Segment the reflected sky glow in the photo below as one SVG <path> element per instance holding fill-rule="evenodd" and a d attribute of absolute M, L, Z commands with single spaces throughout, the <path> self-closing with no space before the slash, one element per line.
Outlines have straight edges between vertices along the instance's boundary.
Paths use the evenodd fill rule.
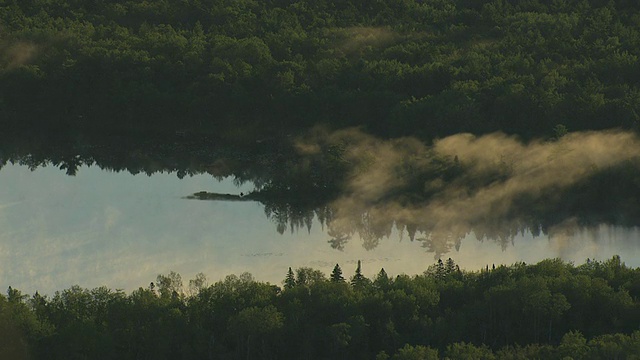
<path fill-rule="evenodd" d="M 251 272 L 257 280 L 281 284 L 289 267 L 309 266 L 329 273 L 338 262 L 347 277 L 352 275 L 358 259 L 363 260 L 363 273 L 371 278 L 383 266 L 389 275 L 421 273 L 434 261 L 434 256 L 423 249 L 420 242 L 410 242 L 406 233 L 401 242 L 396 231 L 374 249 L 367 252 L 356 237 L 341 251 L 332 249 L 327 242 L 329 238 L 316 221 L 310 232 L 277 234 L 273 223 L 265 217 L 263 207 L 260 203 L 186 200 L 181 197 L 203 190 L 222 193 L 248 192 L 251 186 L 235 187 L 230 180 L 219 183 L 207 174 L 179 180 L 175 174 L 137 175 L 101 171 L 98 167 L 81 168 L 74 178 L 53 167 L 40 168 L 32 172 L 27 167 L 7 165 L 0 172 L 0 290 L 11 286 L 31 294 L 37 291 L 49 294 L 76 284 L 88 288 L 102 286 L 129 291 L 141 286 L 145 287 L 159 275 L 173 270 L 181 274 L 185 284 L 199 272 L 204 272 L 212 283 L 229 274 Z M 547 257 L 558 257 L 579 263 L 588 258 L 606 259 L 618 253 L 628 265 L 640 266 L 640 230 L 602 226 L 596 229 L 575 232 L 556 231 L 549 237 L 533 237 L 527 233 L 512 240 L 514 244 L 503 250 L 493 241 L 478 241 L 472 233 L 464 239 L 459 250 L 447 254 L 464 268 L 475 270 L 488 264 L 509 264 L 519 261 L 533 263 Z"/>

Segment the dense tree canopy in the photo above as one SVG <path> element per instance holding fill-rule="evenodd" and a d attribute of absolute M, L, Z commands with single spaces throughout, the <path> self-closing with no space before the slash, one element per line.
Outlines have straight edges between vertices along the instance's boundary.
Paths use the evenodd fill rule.
<path fill-rule="evenodd" d="M 302 268 L 287 275 L 284 288 L 255 281 L 250 274 L 233 275 L 208 286 L 204 274 L 198 274 L 186 291 L 177 273 L 158 276 L 157 283 L 128 293 L 103 287 L 90 290 L 76 286 L 49 296 L 28 296 L 10 287 L 6 296 L 0 295 L 0 350 L 18 359 L 140 359 L 188 359 L 201 358 L 230 359 L 261 358 L 429 359 L 447 358 L 502 359 L 529 358 L 561 359 L 570 356 L 576 359 L 625 358 L 640 350 L 639 316 L 640 274 L 639 269 L 627 267 L 617 256 L 605 261 L 590 260 L 578 266 L 553 258 L 531 265 L 521 263 L 488 267 L 478 272 L 461 271 L 451 259 L 437 262 L 419 276 L 399 275 L 391 279 L 382 269 L 373 282 L 362 276 L 351 284 L 327 278 L 317 270 Z"/>
<path fill-rule="evenodd" d="M 528 137 L 549 135 L 556 124 L 564 124 L 571 130 L 638 127 L 640 104 L 640 78 L 636 66 L 640 52 L 640 6 L 633 1 L 511 1 L 507 0 L 349 1 L 220 1 L 198 0 L 170 1 L 113 1 L 1 0 L 0 15 L 0 113 L 4 127 L 20 129 L 90 130 L 207 133 L 240 141 L 304 129 L 321 122 L 336 127 L 360 125 L 381 136 L 415 135 L 426 139 L 464 131 L 482 133 L 500 130 Z"/>

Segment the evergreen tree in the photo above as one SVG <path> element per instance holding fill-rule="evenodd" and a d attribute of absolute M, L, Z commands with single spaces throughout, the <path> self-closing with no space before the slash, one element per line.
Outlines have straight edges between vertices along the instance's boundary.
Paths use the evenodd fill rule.
<path fill-rule="evenodd" d="M 340 268 L 339 264 L 336 264 L 330 276 L 330 280 L 333 282 L 345 282 L 345 278 L 343 277 L 341 268 Z"/>
<path fill-rule="evenodd" d="M 284 283 L 284 288 L 286 289 L 290 289 L 294 287 L 295 287 L 296 283 L 295 276 L 293 271 L 291 267 L 289 267 Z"/>
<path fill-rule="evenodd" d="M 450 258 L 448 258 L 445 263 L 445 270 L 447 276 L 456 272 L 456 265 L 454 261 Z"/>
<path fill-rule="evenodd" d="M 439 258 L 436 267 L 436 279 L 440 280 L 444 278 L 446 273 L 445 267 L 443 261 L 440 259 Z"/>
<path fill-rule="evenodd" d="M 391 281 L 383 267 L 380 271 L 376 276 L 376 277 L 374 281 L 374 286 L 380 290 L 384 290 L 388 289 L 391 285 Z"/>
<path fill-rule="evenodd" d="M 368 279 L 362 275 L 361 270 L 361 262 L 362 261 L 358 260 L 357 268 L 355 274 L 351 279 L 351 284 L 354 288 L 359 289 L 363 288 L 366 284 Z"/>

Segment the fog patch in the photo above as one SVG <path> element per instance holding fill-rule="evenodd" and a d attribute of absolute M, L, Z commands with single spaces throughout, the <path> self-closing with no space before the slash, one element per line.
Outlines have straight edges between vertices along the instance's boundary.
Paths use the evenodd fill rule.
<path fill-rule="evenodd" d="M 30 63 L 34 59 L 38 52 L 38 47 L 34 44 L 30 42 L 17 42 L 17 43 L 6 45 L 0 45 L 0 59 L 4 65 L 5 69 L 10 70 Z"/>
<path fill-rule="evenodd" d="M 394 225 L 402 235 L 406 231 L 410 239 L 422 241 L 425 248 L 438 255 L 460 246 L 460 240 L 473 231 L 480 241 L 491 239 L 499 242 L 504 250 L 517 234 L 530 230 L 534 233 L 540 229 L 529 229 L 529 224 L 513 215 L 514 209 L 523 207 L 523 198 L 527 206 L 544 206 L 564 190 L 602 170 L 631 161 L 638 161 L 640 157 L 640 141 L 636 135 L 621 131 L 577 132 L 552 140 L 536 140 L 525 143 L 516 137 L 498 133 L 481 136 L 460 134 L 441 139 L 428 146 L 413 138 L 381 140 L 354 128 L 332 132 L 316 129 L 298 142 L 297 147 L 301 154 L 312 156 L 323 154 L 348 169 L 342 193 L 329 205 L 332 210 L 327 226 L 331 245 L 338 249 L 355 234 L 359 235 L 365 248 L 374 248 L 382 238 L 389 237 Z M 567 231 L 568 225 L 578 223 L 569 221 L 554 231 L 558 238 Z"/>
<path fill-rule="evenodd" d="M 618 131 L 572 133 L 554 142 L 536 141 L 526 144 L 503 134 L 495 134 L 478 137 L 467 135 L 456 135 L 436 142 L 434 149 L 437 154 L 448 156 L 457 156 L 460 162 L 468 169 L 468 173 L 457 182 L 447 184 L 441 192 L 439 198 L 428 206 L 430 215 L 437 217 L 448 223 L 473 222 L 488 215 L 493 218 L 506 216 L 516 198 L 524 195 L 531 199 L 544 200 L 541 196 L 549 189 L 561 190 L 593 174 L 598 170 L 617 165 L 623 162 L 638 158 L 640 151 L 640 144 L 637 137 L 632 134 Z M 489 173 L 496 173 L 504 178 L 487 184 L 474 191 L 470 191 L 465 185 L 470 179 L 482 177 Z"/>
<path fill-rule="evenodd" d="M 335 29 L 330 30 L 329 36 L 335 37 L 336 44 L 336 48 L 345 54 L 351 54 L 358 53 L 368 47 L 382 47 L 387 46 L 395 42 L 400 36 L 395 32 L 387 28 L 379 27 L 351 27 L 347 28 Z"/>

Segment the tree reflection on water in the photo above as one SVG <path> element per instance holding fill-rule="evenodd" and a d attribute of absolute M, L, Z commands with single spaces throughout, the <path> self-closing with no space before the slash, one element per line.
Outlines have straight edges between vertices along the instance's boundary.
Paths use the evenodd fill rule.
<path fill-rule="evenodd" d="M 497 133 L 481 136 L 460 134 L 426 143 L 413 138 L 379 139 L 355 129 L 333 131 L 317 128 L 294 140 L 282 139 L 241 145 L 216 142 L 205 136 L 180 137 L 164 136 L 137 138 L 131 136 L 73 137 L 69 134 L 23 140 L 6 136 L 0 164 L 17 163 L 33 169 L 46 165 L 53 165 L 73 176 L 81 166 L 95 164 L 104 170 L 151 174 L 168 171 L 182 177 L 207 173 L 217 180 L 232 177 L 237 185 L 252 183 L 255 190 L 247 194 L 215 194 L 200 190 L 186 197 L 196 199 L 226 201 L 258 201 L 263 204 L 266 217 L 275 223 L 277 232 L 310 231 L 315 219 L 326 230 L 331 248 L 343 249 L 347 243 L 357 238 L 365 249 L 373 249 L 396 232 L 400 241 L 406 235 L 437 257 L 459 247 L 462 239 L 473 233 L 478 240 L 496 242 L 504 251 L 518 234 L 547 235 L 562 231 L 609 224 L 631 227 L 638 226 L 640 217 L 640 142 L 635 134 L 618 131 L 571 133 L 549 139 L 523 142 L 515 137 Z"/>

